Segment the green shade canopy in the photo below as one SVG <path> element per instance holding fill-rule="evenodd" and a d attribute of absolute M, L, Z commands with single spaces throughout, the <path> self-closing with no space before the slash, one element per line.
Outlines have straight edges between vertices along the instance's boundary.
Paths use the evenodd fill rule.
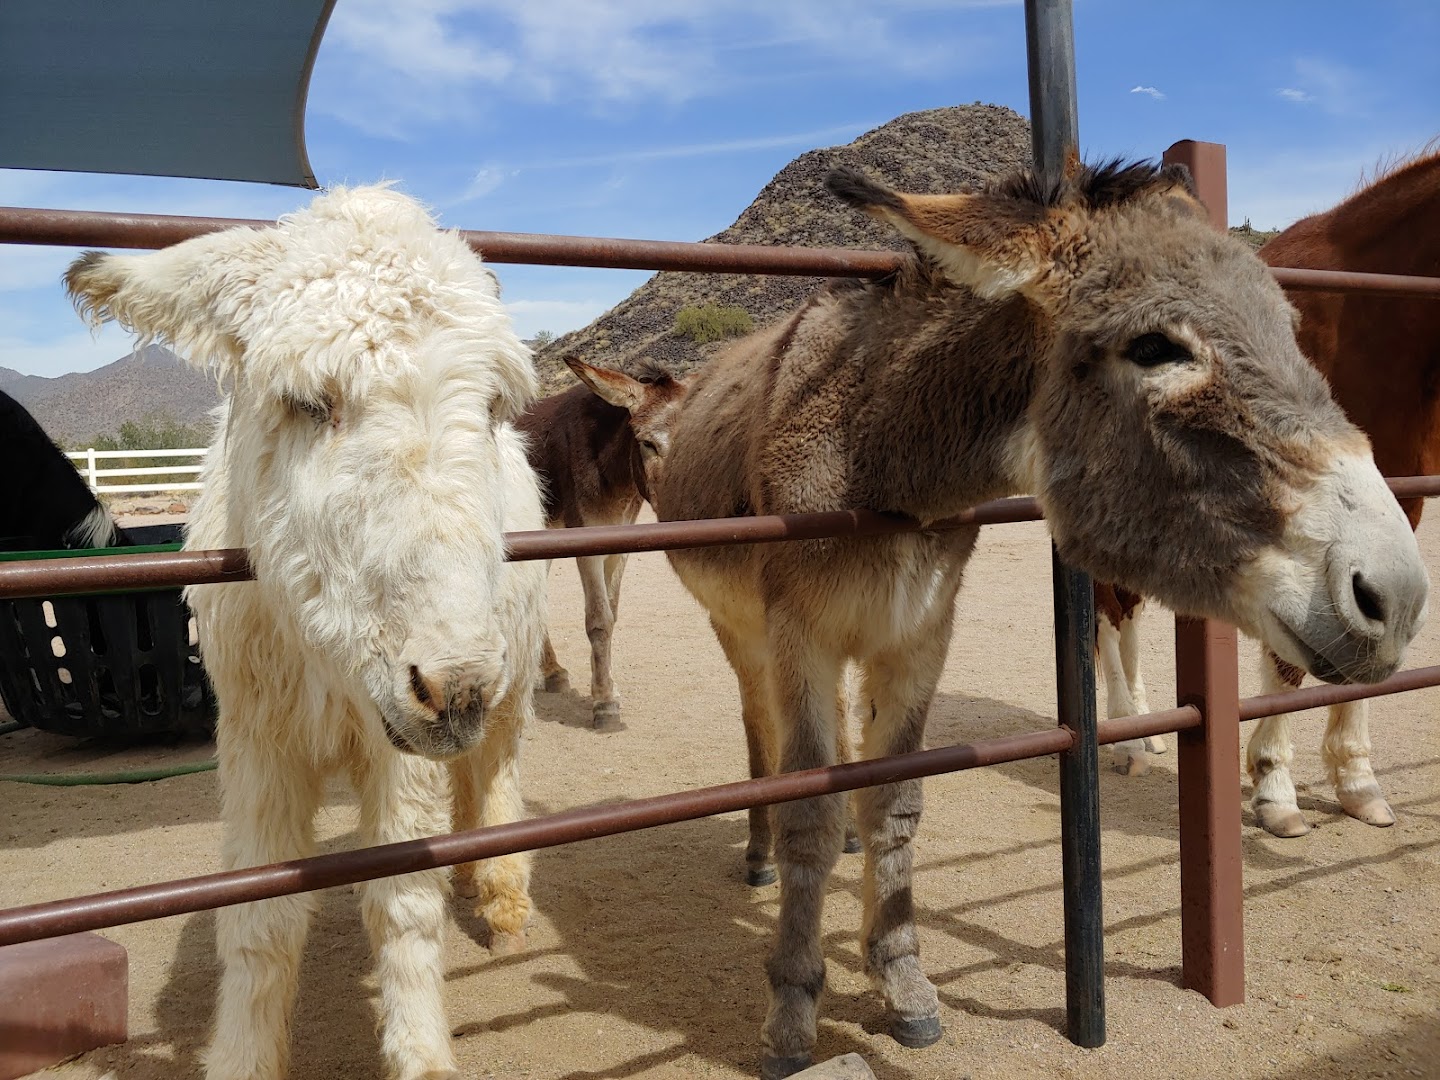
<path fill-rule="evenodd" d="M 316 188 L 304 141 L 304 109 L 312 67 L 334 0 L 0 0 L 0 167 L 228 179 Z"/>

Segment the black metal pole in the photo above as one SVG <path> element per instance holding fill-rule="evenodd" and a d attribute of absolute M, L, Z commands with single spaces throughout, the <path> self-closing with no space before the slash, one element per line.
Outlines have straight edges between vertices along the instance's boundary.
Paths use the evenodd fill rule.
<path fill-rule="evenodd" d="M 1075 732 L 1073 748 L 1060 754 L 1060 782 L 1068 1038 L 1078 1046 L 1103 1046 L 1106 1037 L 1103 968 L 1103 932 L 1097 726 L 1095 699 L 1093 586 L 1088 575 L 1065 566 L 1052 547 L 1058 715 L 1059 723 Z M 1026 0 L 1025 6 L 1033 155 L 1036 171 L 1047 180 L 1057 180 L 1072 160 L 1078 160 L 1078 126 L 1071 0 Z"/>

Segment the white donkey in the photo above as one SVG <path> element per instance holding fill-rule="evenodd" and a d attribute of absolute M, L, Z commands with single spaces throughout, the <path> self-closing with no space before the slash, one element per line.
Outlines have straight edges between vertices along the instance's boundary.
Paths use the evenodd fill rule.
<path fill-rule="evenodd" d="M 257 582 L 195 586 L 189 590 L 220 707 L 217 732 L 226 869 L 309 855 L 326 773 L 347 772 L 360 796 L 362 840 L 367 844 L 408 840 L 447 831 L 447 765 L 456 782 L 457 825 L 505 823 L 521 815 L 517 755 L 522 724 L 531 713 L 543 628 L 543 563 L 505 565 L 502 532 L 543 528 L 538 485 L 511 421 L 536 391 L 531 361 L 498 301 L 495 278 L 457 234 L 438 231 L 424 208 L 393 190 L 371 187 L 329 192 L 273 229 L 223 231 L 142 256 L 87 253 L 65 275 L 75 305 L 94 323 L 113 318 L 147 338 L 163 338 L 231 380 L 187 539 L 189 549 L 248 548 Z M 217 935 L 223 969 L 215 1031 L 206 1059 L 209 1080 L 271 1080 L 287 1073 L 289 1018 L 313 895 L 296 895 L 220 910 Z M 403 1080 L 454 1076 L 456 1067 L 441 998 L 446 879 L 440 870 L 368 882 L 361 906 L 377 958 L 383 1055 L 390 1074 Z M 527 859 L 518 855 L 480 865 L 479 908 L 499 938 L 514 943 L 529 914 Z"/>

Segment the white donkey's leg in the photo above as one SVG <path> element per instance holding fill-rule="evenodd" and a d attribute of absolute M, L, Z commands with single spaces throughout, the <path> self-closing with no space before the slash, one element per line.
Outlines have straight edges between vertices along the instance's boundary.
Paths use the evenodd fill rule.
<path fill-rule="evenodd" d="M 1140 637 L 1139 630 L 1139 620 L 1144 608 L 1144 601 L 1140 600 L 1122 620 L 1119 630 L 1119 653 L 1134 715 L 1140 715 L 1150 712 L 1148 697 L 1139 660 Z M 1162 754 L 1166 752 L 1167 746 L 1163 736 L 1155 735 L 1144 738 L 1144 747 L 1149 753 Z"/>
<path fill-rule="evenodd" d="M 586 632 L 592 647 L 591 668 L 591 689 L 594 726 L 598 728 L 619 719 L 620 711 L 611 676 L 611 646 L 615 616 L 610 597 L 610 589 L 607 577 L 607 556 L 577 557 L 584 597 Z M 618 598 L 618 575 L 615 592 Z"/>
<path fill-rule="evenodd" d="M 1246 752 L 1247 768 L 1254 787 L 1252 805 L 1258 824 L 1276 837 L 1296 837 L 1308 832 L 1309 828 L 1298 808 L 1296 792 L 1290 770 L 1295 752 L 1289 734 L 1290 714 L 1281 714 L 1260 719 L 1247 744 Z M 1303 671 L 1277 658 L 1270 650 L 1262 648 L 1262 689 L 1265 694 L 1297 688 L 1303 679 Z"/>
<path fill-rule="evenodd" d="M 362 912 L 375 956 L 380 999 L 382 1053 L 390 1076 L 397 1080 L 438 1080 L 458 1075 L 442 1001 L 443 975 L 442 943 L 446 920 L 447 872 L 437 869 L 367 882 L 362 890 Z M 377 746 L 372 759 L 354 766 L 361 807 L 361 840 L 366 845 L 399 842 L 446 832 L 447 787 L 444 764 Z"/>
<path fill-rule="evenodd" d="M 820 926 L 827 882 L 844 844 L 844 795 L 835 794 L 775 805 L 776 856 L 781 884 L 780 922 L 767 968 L 770 992 L 768 1013 L 762 1028 L 764 1080 L 786 1077 L 809 1066 L 816 1036 L 818 1002 L 826 980 Z M 793 771 L 834 764 L 836 750 L 835 705 L 842 661 L 816 640 L 814 628 L 778 605 L 767 612 L 772 698 L 781 725 L 781 771 Z"/>
<path fill-rule="evenodd" d="M 922 785 L 918 779 L 863 789 L 857 792 L 860 824 L 866 854 L 862 948 L 866 973 L 884 996 L 892 1036 L 905 1047 L 918 1048 L 933 1044 L 941 1035 L 938 995 L 921 968 L 912 894 L 913 844 L 922 812 Z M 865 726 L 864 753 L 867 758 L 907 753 L 922 749 L 926 719 L 947 651 L 953 607 L 947 607 L 944 623 L 906 647 L 873 656 L 865 665 L 865 688 L 874 706 L 874 715 Z"/>
<path fill-rule="evenodd" d="M 217 946 L 222 968 L 215 1028 L 205 1059 L 207 1080 L 279 1080 L 285 1075 L 289 1057 L 289 1020 L 309 918 L 315 907 L 314 894 L 304 893 L 219 909 L 216 914 Z M 266 733 L 262 726 L 256 733 L 227 715 L 217 734 L 224 835 L 221 864 L 228 870 L 310 855 L 314 851 L 313 819 L 321 798 L 321 777 L 306 762 L 289 756 L 268 739 L 248 737 Z"/>
<path fill-rule="evenodd" d="M 1105 616 L 1097 614 L 1097 657 L 1099 669 L 1104 679 L 1107 696 L 1106 717 L 1114 718 L 1136 715 L 1141 711 L 1132 697 L 1131 686 L 1125 668 L 1122 651 L 1123 634 Z M 1146 775 L 1150 767 L 1147 757 L 1147 744 L 1145 739 L 1132 739 L 1113 744 L 1114 766 L 1119 773 L 1135 776 Z"/>
<path fill-rule="evenodd" d="M 478 749 L 451 766 L 455 798 L 453 824 L 456 831 L 520 821 L 524 812 L 519 775 L 520 738 L 529 708 L 528 700 L 498 707 L 489 718 L 485 737 Z M 529 887 L 531 861 L 529 853 L 519 853 L 456 866 L 454 875 L 460 895 L 476 899 L 475 914 L 486 920 L 491 932 L 490 949 L 499 955 L 521 951 L 526 943 L 525 930 L 532 911 Z"/>
<path fill-rule="evenodd" d="M 1368 702 L 1362 700 L 1331 706 L 1322 748 L 1323 757 L 1342 808 L 1348 815 L 1368 824 L 1381 827 L 1392 825 L 1396 819 L 1374 775 L 1370 760 L 1371 744 L 1368 731 Z"/>

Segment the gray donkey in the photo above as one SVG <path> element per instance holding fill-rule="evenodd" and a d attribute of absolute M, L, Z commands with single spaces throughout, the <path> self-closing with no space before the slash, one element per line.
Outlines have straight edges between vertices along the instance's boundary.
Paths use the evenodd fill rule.
<path fill-rule="evenodd" d="M 747 339 L 697 374 L 676 420 L 655 503 L 664 520 L 870 507 L 933 522 L 984 500 L 1030 491 L 1039 496 L 1062 558 L 1096 576 L 1153 594 L 1178 611 L 1232 621 L 1305 670 L 1342 680 L 1377 681 L 1394 671 L 1425 616 L 1428 582 L 1413 535 L 1373 464 L 1367 439 L 1347 420 L 1295 343 L 1292 311 L 1264 265 L 1247 248 L 1212 230 L 1182 168 L 1114 164 L 1078 168 L 1052 187 L 1022 173 L 970 194 L 923 196 L 895 193 L 851 170 L 832 173 L 827 186 L 840 199 L 894 225 L 914 246 L 913 258 L 882 282 L 838 284 L 816 295 L 789 320 Z M 744 723 L 777 731 L 784 771 L 833 763 L 836 689 L 847 660 L 860 666 L 864 757 L 918 750 L 951 635 L 955 595 L 978 532 L 970 528 L 858 540 L 813 541 L 671 552 L 671 563 L 704 607 L 739 681 Z M 770 992 L 761 1075 L 770 1080 L 797 1072 L 810 1062 L 825 971 L 819 924 L 826 882 L 843 844 L 843 797 L 838 794 L 775 807 L 776 853 L 782 888 L 778 936 L 767 966 Z M 915 780 L 864 790 L 857 801 L 865 856 L 863 962 L 887 1006 L 891 1034 L 906 1047 L 928 1046 L 941 1036 L 938 996 L 920 967 L 911 891 L 912 843 L 921 813 L 921 785 Z"/>

